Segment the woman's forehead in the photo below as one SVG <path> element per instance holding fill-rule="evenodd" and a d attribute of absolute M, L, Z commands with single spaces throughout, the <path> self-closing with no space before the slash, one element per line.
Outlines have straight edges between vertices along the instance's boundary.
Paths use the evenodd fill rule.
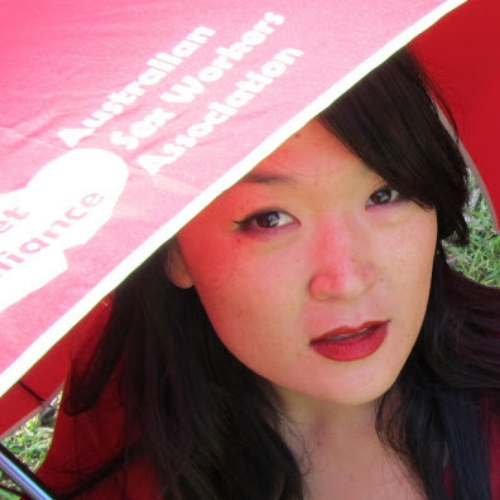
<path fill-rule="evenodd" d="M 322 178 L 333 175 L 339 175 L 348 166 L 362 166 L 366 168 L 363 162 L 348 149 L 335 135 L 324 127 L 319 120 L 313 120 L 292 136 L 237 183 L 237 185 L 253 184 L 286 185 L 291 186 L 298 183 L 305 178 L 317 177 Z"/>

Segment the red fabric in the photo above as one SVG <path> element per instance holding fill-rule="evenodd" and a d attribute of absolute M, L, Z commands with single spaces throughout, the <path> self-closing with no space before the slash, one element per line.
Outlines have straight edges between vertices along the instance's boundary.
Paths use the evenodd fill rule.
<path fill-rule="evenodd" d="M 491 443 L 490 451 L 491 473 L 490 471 L 491 477 L 492 499 L 495 500 L 500 500 L 500 422 L 495 422 L 491 427 L 491 437 L 490 435 Z"/>
<path fill-rule="evenodd" d="M 72 488 L 84 482 L 103 466 L 113 459 L 122 449 L 124 436 L 128 436 L 125 426 L 124 412 L 119 402 L 116 383 L 112 381 L 106 388 L 97 404 L 90 410 L 74 417 L 68 414 L 62 409 L 57 419 L 53 442 L 48 455 L 38 474 L 39 478 L 58 496 L 70 492 Z M 113 474 L 98 484 L 97 488 L 84 494 L 81 498 L 96 500 L 101 498 L 112 499 L 151 499 L 160 498 L 158 483 L 152 465 L 145 459 L 131 462 L 126 475 L 122 472 Z"/>
<path fill-rule="evenodd" d="M 451 109 L 457 123 L 460 137 L 479 171 L 495 210 L 497 219 L 500 220 L 500 170 L 496 159 L 498 155 L 498 141 L 497 136 L 500 129 L 500 112 L 498 114 L 500 73 L 500 49 L 498 25 L 500 18 L 500 2 L 496 0 L 471 0 L 447 16 L 433 28 L 426 31 L 411 43 L 432 79 L 437 85 Z"/>
<path fill-rule="evenodd" d="M 117 377 L 112 377 L 95 405 L 88 411 L 72 416 L 66 412 L 66 396 L 63 396 L 57 420 L 52 444 L 47 457 L 37 475 L 49 488 L 57 496 L 65 494 L 91 478 L 102 466 L 107 464 L 120 453 L 124 445 L 124 435 L 132 441 L 134 437 L 126 427 L 124 411 L 120 403 L 118 388 Z M 144 459 L 130 462 L 127 475 L 122 472 L 111 475 L 101 482 L 95 490 L 91 489 L 79 498 L 96 500 L 101 498 L 112 499 L 151 499 L 160 498 L 158 485 L 152 465 Z M 72 364 L 79 374 L 89 363 L 108 320 L 111 309 L 111 298 L 105 300 L 83 321 L 78 325 L 78 352 L 72 351 Z M 70 378 L 64 392 L 70 392 Z"/>
<path fill-rule="evenodd" d="M 60 389 L 70 369 L 75 353 L 79 352 L 82 346 L 91 341 L 103 330 L 108 319 L 110 310 L 110 299 L 105 298 L 66 335 L 20 380 L 39 397 L 48 402 Z M 10 430 L 17 427 L 33 413 L 40 410 L 41 401 L 31 394 L 20 385 L 16 384 L 4 395 L 0 399 L 0 436 L 8 434 Z"/>

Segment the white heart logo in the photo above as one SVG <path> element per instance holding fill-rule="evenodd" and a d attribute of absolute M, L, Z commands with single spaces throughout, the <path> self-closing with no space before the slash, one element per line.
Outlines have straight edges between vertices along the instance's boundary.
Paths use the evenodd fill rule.
<path fill-rule="evenodd" d="M 108 151 L 97 149 L 76 149 L 54 160 L 42 168 L 24 189 L 0 195 L 0 312 L 30 293 L 42 287 L 68 268 L 64 250 L 86 243 L 111 216 L 114 208 L 125 186 L 128 175 L 128 168 L 122 158 Z"/>

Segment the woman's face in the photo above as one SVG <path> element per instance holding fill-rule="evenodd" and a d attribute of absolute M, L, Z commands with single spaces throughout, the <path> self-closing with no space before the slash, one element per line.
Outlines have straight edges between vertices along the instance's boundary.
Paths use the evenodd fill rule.
<path fill-rule="evenodd" d="M 269 381 L 284 395 L 305 397 L 345 405 L 354 405 L 373 402 L 389 389 L 396 379 L 416 341 L 427 307 L 436 242 L 437 226 L 435 213 L 399 197 L 377 174 L 370 170 L 317 121 L 313 121 L 286 142 L 241 181 L 223 194 L 180 232 L 166 268 L 173 282 L 182 287 L 195 286 L 211 321 L 222 342 L 243 363 Z"/>

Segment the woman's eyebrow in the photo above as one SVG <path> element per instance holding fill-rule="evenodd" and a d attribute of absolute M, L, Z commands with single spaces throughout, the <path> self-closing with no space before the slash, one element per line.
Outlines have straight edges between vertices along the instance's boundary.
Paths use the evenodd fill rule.
<path fill-rule="evenodd" d="M 251 172 L 240 180 L 240 183 L 270 184 L 296 184 L 297 180 L 291 176 L 285 175 L 281 173 L 271 172 Z"/>

